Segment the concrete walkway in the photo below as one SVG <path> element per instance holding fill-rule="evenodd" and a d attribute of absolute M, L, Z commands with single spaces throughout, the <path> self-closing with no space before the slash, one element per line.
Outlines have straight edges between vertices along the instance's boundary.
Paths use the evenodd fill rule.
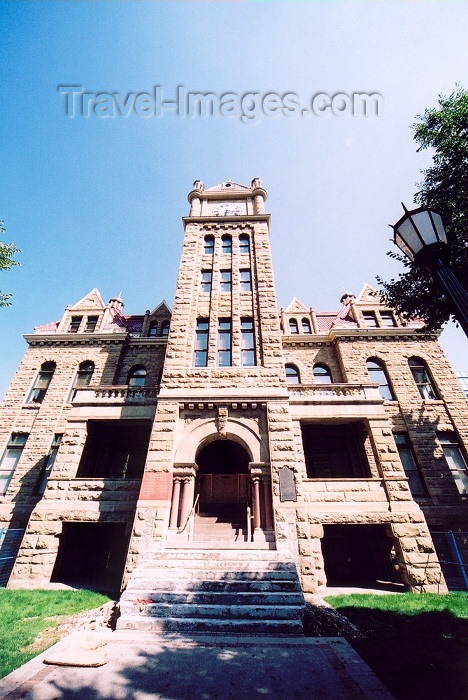
<path fill-rule="evenodd" d="M 74 633 L 0 681 L 0 700 L 7 700 L 221 700 L 394 700 L 390 693 L 343 638 L 262 638 L 207 635 L 198 637 L 170 634 L 159 635 L 129 631 Z M 94 668 L 88 667 L 45 665 L 44 659 L 50 658 L 66 663 L 70 660 L 105 664 Z"/>

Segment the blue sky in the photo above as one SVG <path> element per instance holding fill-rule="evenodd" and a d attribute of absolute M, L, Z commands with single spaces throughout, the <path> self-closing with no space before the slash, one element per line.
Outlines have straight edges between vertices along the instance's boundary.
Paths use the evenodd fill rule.
<path fill-rule="evenodd" d="M 209 187 L 227 179 L 246 184 L 260 176 L 269 194 L 267 209 L 272 215 L 271 241 L 279 305 L 286 306 L 293 296 L 321 311 L 338 309 L 343 289 L 358 294 L 364 282 L 375 283 L 375 275 L 395 276 L 401 268 L 386 256 L 391 232 L 387 225 L 400 218 L 402 200 L 410 207 L 421 170 L 430 164 L 430 153 L 417 153 L 410 126 L 425 108 L 436 105 L 438 94 L 450 94 L 458 81 L 467 86 L 468 56 L 466 49 L 467 3 L 401 0 L 309 2 L 0 2 L 2 49 L 0 65 L 0 151 L 1 155 L 0 214 L 8 231 L 3 238 L 21 247 L 21 267 L 0 275 L 0 290 L 13 293 L 13 307 L 0 310 L 0 396 L 4 393 L 26 348 L 22 333 L 31 332 L 33 326 L 60 318 L 66 305 L 76 301 L 97 286 L 105 301 L 122 290 L 126 313 L 141 313 L 165 299 L 171 306 L 182 244 L 181 216 L 188 214 L 187 194 L 196 178 Z M 161 86 L 166 100 L 174 99 L 178 84 L 195 93 L 295 93 L 305 105 L 315 93 L 380 93 L 385 108 L 382 117 L 342 116 L 265 116 L 252 124 L 228 117 L 184 118 L 168 111 L 162 118 L 148 117 L 67 117 L 59 85 L 79 85 L 90 93 L 152 92 L 155 85 Z M 456 370 L 466 369 L 467 340 L 453 328 L 442 335 L 443 343 Z"/>

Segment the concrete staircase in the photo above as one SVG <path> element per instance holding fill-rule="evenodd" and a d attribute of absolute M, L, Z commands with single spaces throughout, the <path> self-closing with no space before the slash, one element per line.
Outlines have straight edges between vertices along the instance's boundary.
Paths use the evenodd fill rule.
<path fill-rule="evenodd" d="M 304 608 L 304 601 L 295 564 L 283 561 L 283 556 L 275 551 L 265 550 L 199 549 L 189 548 L 148 553 L 133 574 L 121 598 L 120 607 L 121 614 L 116 629 L 133 629 L 149 631 L 174 631 L 188 633 L 257 634 L 303 636 L 301 619 Z"/>

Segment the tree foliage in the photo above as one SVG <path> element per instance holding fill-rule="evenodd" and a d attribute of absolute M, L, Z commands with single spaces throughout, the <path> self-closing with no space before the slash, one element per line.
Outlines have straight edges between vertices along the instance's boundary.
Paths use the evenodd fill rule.
<path fill-rule="evenodd" d="M 13 259 L 13 257 L 16 253 L 21 252 L 14 244 L 7 244 L 0 242 L 0 270 L 9 270 L 12 266 L 19 265 L 19 262 Z M 0 292 L 0 307 L 8 306 L 12 305 L 10 301 L 12 295 Z M 0 221 L 0 236 L 4 234 L 5 230 L 3 221 Z"/>
<path fill-rule="evenodd" d="M 418 115 L 419 122 L 413 125 L 415 141 L 419 144 L 418 151 L 428 148 L 434 149 L 433 165 L 423 172 L 424 180 L 416 185 L 420 188 L 414 198 L 416 204 L 430 208 L 443 216 L 450 248 L 450 265 L 460 281 L 465 285 L 468 278 L 468 91 L 457 85 L 457 90 L 448 97 L 439 96 L 438 108 L 426 109 L 423 115 Z M 402 312 L 405 317 L 421 317 L 431 330 L 439 327 L 453 316 L 448 300 L 435 284 L 431 273 L 419 268 L 402 255 L 390 251 L 388 255 L 401 261 L 406 269 L 398 278 L 387 281 L 377 278 L 383 289 L 383 296 L 388 304 Z"/>

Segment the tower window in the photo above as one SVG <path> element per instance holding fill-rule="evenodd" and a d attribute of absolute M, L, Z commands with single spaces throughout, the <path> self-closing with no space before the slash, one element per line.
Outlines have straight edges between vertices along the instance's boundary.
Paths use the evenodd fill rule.
<path fill-rule="evenodd" d="M 220 277 L 220 292 L 231 292 L 232 286 L 232 274 L 231 270 L 221 270 Z"/>
<path fill-rule="evenodd" d="M 196 328 L 195 339 L 194 356 L 193 363 L 195 367 L 207 367 L 208 351 L 208 345 L 209 323 L 208 319 L 198 319 Z"/>
<path fill-rule="evenodd" d="M 307 318 L 303 318 L 301 321 L 302 333 L 305 334 L 310 334 L 311 332 L 311 328 L 309 320 Z"/>
<path fill-rule="evenodd" d="M 438 395 L 432 382 L 425 362 L 421 358 L 413 357 L 408 360 L 409 366 L 421 397 L 424 399 L 437 399 Z"/>
<path fill-rule="evenodd" d="M 313 369 L 314 381 L 317 384 L 332 384 L 332 378 L 330 368 L 325 364 L 316 364 Z"/>
<path fill-rule="evenodd" d="M 78 333 L 83 317 L 81 316 L 72 316 L 68 330 L 69 333 Z"/>
<path fill-rule="evenodd" d="M 28 399 L 28 403 L 42 403 L 53 376 L 56 366 L 56 362 L 46 362 L 42 364 Z"/>
<path fill-rule="evenodd" d="M 157 337 L 158 323 L 157 321 L 152 321 L 150 324 L 148 332 L 148 336 L 151 337 Z"/>
<path fill-rule="evenodd" d="M 253 318 L 243 318 L 241 321 L 241 366 L 255 366 L 256 363 L 255 358 L 255 344 L 254 335 Z"/>
<path fill-rule="evenodd" d="M 230 319 L 219 319 L 218 326 L 218 361 L 217 363 L 219 367 L 224 367 L 231 366 L 232 362 L 232 325 Z"/>
<path fill-rule="evenodd" d="M 161 329 L 161 337 L 168 337 L 169 333 L 170 322 L 167 320 L 166 320 L 162 322 Z"/>
<path fill-rule="evenodd" d="M 210 270 L 203 270 L 201 273 L 201 291 L 205 293 L 207 293 L 211 292 L 212 282 L 212 271 Z"/>
<path fill-rule="evenodd" d="M 289 320 L 289 328 L 290 334 L 298 334 L 298 324 L 296 319 L 293 318 Z"/>
<path fill-rule="evenodd" d="M 26 433 L 13 433 L 10 438 L 0 463 L 0 493 L 5 495 L 16 467 L 21 455 L 28 436 Z"/>
<path fill-rule="evenodd" d="M 213 255 L 214 251 L 214 237 L 212 236 L 206 236 L 204 239 L 204 254 L 207 255 Z"/>
<path fill-rule="evenodd" d="M 139 365 L 132 368 L 129 373 L 127 382 L 130 387 L 144 387 L 146 380 L 147 372 L 145 366 Z"/>
<path fill-rule="evenodd" d="M 395 400 L 391 386 L 385 368 L 384 363 L 376 359 L 368 359 L 366 362 L 367 369 L 371 382 L 379 384 L 379 390 L 383 399 L 390 400 Z"/>
<path fill-rule="evenodd" d="M 231 254 L 232 250 L 232 239 L 230 235 L 224 235 L 222 238 L 222 253 L 227 254 Z"/>
<path fill-rule="evenodd" d="M 240 254 L 249 254 L 250 250 L 250 241 L 248 235 L 242 233 L 239 237 L 239 250 Z"/>
<path fill-rule="evenodd" d="M 375 313 L 372 311 L 363 311 L 363 318 L 366 326 L 369 327 L 378 327 L 377 320 Z"/>
<path fill-rule="evenodd" d="M 286 376 L 286 380 L 288 384 L 300 384 L 300 374 L 298 368 L 294 365 L 288 363 L 285 367 Z"/>
<path fill-rule="evenodd" d="M 419 470 L 416 460 L 408 435 L 405 433 L 396 433 L 394 436 L 395 441 L 402 464 L 406 475 L 408 479 L 408 483 L 413 496 L 423 496 L 427 494 L 426 488 Z"/>
<path fill-rule="evenodd" d="M 92 316 L 88 316 L 86 321 L 85 332 L 88 333 L 92 333 L 95 331 L 98 321 L 98 316 L 94 315 Z"/>
<path fill-rule="evenodd" d="M 251 292 L 252 290 L 251 273 L 249 269 L 240 270 L 240 290 L 244 292 Z"/>

